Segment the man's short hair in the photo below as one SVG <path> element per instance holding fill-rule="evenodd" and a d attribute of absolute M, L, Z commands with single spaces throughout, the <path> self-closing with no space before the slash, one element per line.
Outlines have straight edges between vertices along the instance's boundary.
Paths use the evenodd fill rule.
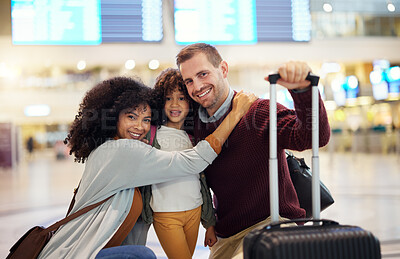
<path fill-rule="evenodd" d="M 208 60 L 213 66 L 217 68 L 220 64 L 222 60 L 222 58 L 219 53 L 217 49 L 213 46 L 205 43 L 194 43 L 196 44 L 192 44 L 185 47 L 177 54 L 176 59 L 176 63 L 178 67 L 179 70 L 180 68 L 180 64 L 190 59 L 195 55 L 199 53 L 204 53 L 206 56 Z"/>

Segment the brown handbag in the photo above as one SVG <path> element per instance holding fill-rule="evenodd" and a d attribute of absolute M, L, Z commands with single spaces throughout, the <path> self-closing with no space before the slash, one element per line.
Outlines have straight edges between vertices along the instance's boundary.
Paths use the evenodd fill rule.
<path fill-rule="evenodd" d="M 61 226 L 72 220 L 93 209 L 106 201 L 112 197 L 111 196 L 101 201 L 86 207 L 68 216 L 61 220 L 46 228 L 42 226 L 36 226 L 32 228 L 28 231 L 11 247 L 10 252 L 6 259 L 33 259 L 37 258 L 40 253 L 45 246 L 53 235 L 56 230 Z M 69 209 L 67 215 L 72 208 L 75 201 L 75 197 L 77 189 L 75 189 L 73 198 Z"/>

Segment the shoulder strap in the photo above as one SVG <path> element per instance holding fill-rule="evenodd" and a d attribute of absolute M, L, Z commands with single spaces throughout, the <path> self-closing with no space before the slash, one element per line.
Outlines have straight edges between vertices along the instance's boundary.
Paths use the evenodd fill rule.
<path fill-rule="evenodd" d="M 91 210 L 100 205 L 115 195 L 112 195 L 107 198 L 101 201 L 86 207 L 74 213 L 55 223 L 47 228 L 46 229 L 43 233 L 46 234 L 57 229 L 61 226 L 74 219 L 78 217 Z"/>
<path fill-rule="evenodd" d="M 193 146 L 195 146 L 195 140 L 193 135 L 189 134 L 188 135 L 188 136 Z"/>
<path fill-rule="evenodd" d="M 74 192 L 73 197 L 70 203 L 66 216 L 68 216 L 68 215 L 71 211 L 75 203 L 75 200 L 76 194 L 79 188 L 81 181 L 80 181 L 78 185 L 79 186 L 75 188 L 73 192 L 73 194 Z"/>
<path fill-rule="evenodd" d="M 153 125 L 151 125 L 150 130 L 151 135 L 150 138 L 149 144 L 152 145 L 153 145 L 153 142 L 156 134 L 157 126 Z"/>

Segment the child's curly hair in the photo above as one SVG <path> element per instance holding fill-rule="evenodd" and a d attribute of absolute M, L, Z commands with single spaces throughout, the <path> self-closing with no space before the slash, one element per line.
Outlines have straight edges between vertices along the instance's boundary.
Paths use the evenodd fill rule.
<path fill-rule="evenodd" d="M 153 109 L 154 103 L 152 100 L 151 89 L 143 84 L 139 79 L 135 79 L 124 77 L 116 77 L 104 81 L 98 84 L 88 91 L 79 107 L 78 113 L 70 128 L 69 133 L 64 141 L 70 148 L 70 156 L 74 153 L 76 162 L 85 162 L 91 152 L 106 141 L 115 137 L 117 133 L 117 125 L 119 114 L 122 110 L 129 108 L 135 108 L 139 106 L 148 104 Z"/>
<path fill-rule="evenodd" d="M 171 68 L 167 68 L 161 72 L 159 76 L 156 78 L 156 82 L 154 86 L 154 99 L 157 104 L 157 110 L 158 116 L 154 116 L 153 123 L 159 126 L 165 124 L 168 119 L 164 111 L 165 104 L 167 95 L 172 93 L 176 89 L 183 93 L 185 97 L 189 103 L 189 112 L 185 120 L 184 124 L 183 129 L 190 132 L 193 130 L 194 112 L 198 107 L 196 103 L 190 97 L 187 90 L 182 77 L 178 69 Z"/>

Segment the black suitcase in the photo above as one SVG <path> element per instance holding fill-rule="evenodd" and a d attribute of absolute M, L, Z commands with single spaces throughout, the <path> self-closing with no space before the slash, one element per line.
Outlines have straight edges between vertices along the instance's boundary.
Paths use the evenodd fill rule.
<path fill-rule="evenodd" d="M 306 78 L 311 81 L 312 89 L 312 120 L 313 125 L 312 130 L 313 135 L 312 144 L 313 154 L 312 161 L 313 181 L 312 185 L 313 207 L 313 219 L 301 219 L 279 222 L 278 180 L 277 175 L 276 115 L 276 83 L 280 76 L 277 74 L 268 76 L 271 84 L 270 105 L 270 190 L 271 211 L 272 223 L 265 228 L 253 230 L 244 238 L 243 249 L 245 259 L 281 259 L 283 258 L 292 259 L 370 259 L 381 258 L 380 244 L 378 239 L 370 232 L 362 229 L 356 226 L 351 226 L 341 225 L 334 221 L 320 219 L 319 164 L 318 150 L 319 146 L 318 132 L 319 128 L 314 125 L 318 125 L 318 84 L 319 78 L 315 76 L 310 75 Z M 285 223 L 305 223 L 312 222 L 312 225 L 284 226 Z"/>

